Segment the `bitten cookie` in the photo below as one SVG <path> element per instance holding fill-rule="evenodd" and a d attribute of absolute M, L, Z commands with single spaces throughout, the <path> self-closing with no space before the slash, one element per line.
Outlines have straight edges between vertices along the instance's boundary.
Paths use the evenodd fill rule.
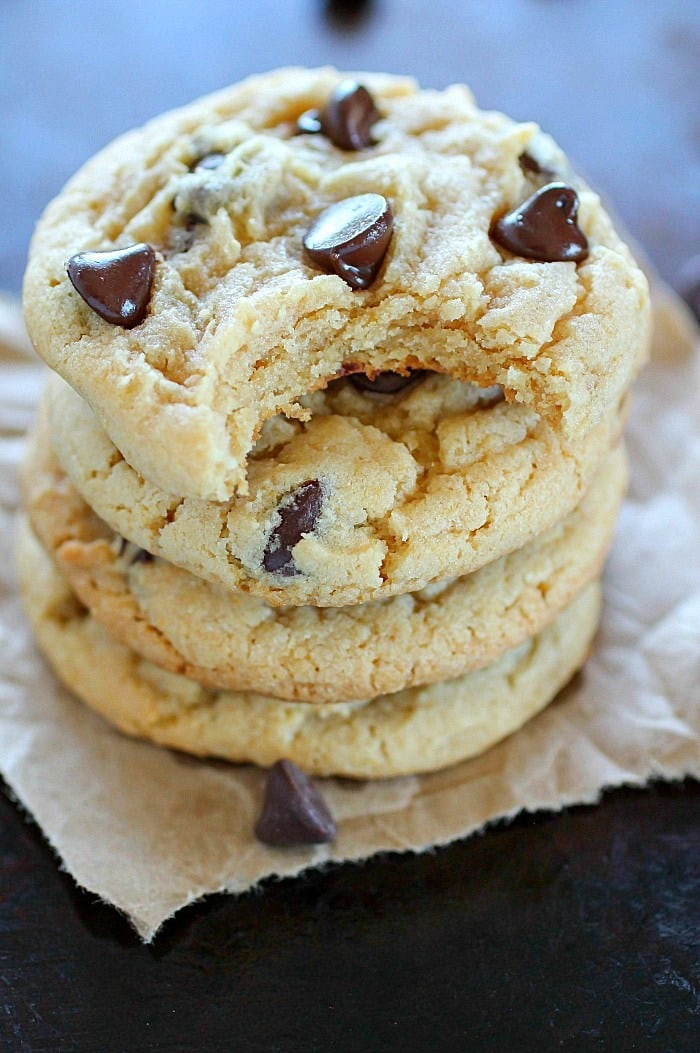
<path fill-rule="evenodd" d="M 20 535 L 19 568 L 25 605 L 42 649 L 63 682 L 85 702 L 126 733 L 193 753 L 268 766 L 285 757 L 312 774 L 376 778 L 438 769 L 484 751 L 543 709 L 585 661 L 600 615 L 600 588 L 592 584 L 547 628 L 488 667 L 451 681 L 383 696 L 368 702 L 320 706 L 281 701 L 255 693 L 213 692 L 184 677 L 163 671 L 120 644 L 80 605 L 27 526 Z"/>
<path fill-rule="evenodd" d="M 437 374 L 425 374 L 402 391 L 381 395 L 354 387 L 351 378 L 336 381 L 325 390 L 303 398 L 312 418 L 306 423 L 276 417 L 267 422 L 249 465 L 250 495 L 222 504 L 168 496 L 138 474 L 123 458 L 99 426 L 88 405 L 55 375 L 48 380 L 52 443 L 62 465 L 83 498 L 116 532 L 149 552 L 223 587 L 253 593 L 274 605 L 344 606 L 419 590 L 431 582 L 466 574 L 524 545 L 574 509 L 620 432 L 622 415 L 616 409 L 577 443 L 564 442 L 560 432 L 523 407 L 497 400 L 495 393 Z"/>
<path fill-rule="evenodd" d="M 536 413 L 566 441 L 576 440 L 609 417 L 644 356 L 649 316 L 646 280 L 617 236 L 596 195 L 571 173 L 562 152 L 534 126 L 478 110 L 465 87 L 423 92 L 410 80 L 375 74 L 358 74 L 350 81 L 334 70 L 289 69 L 257 77 L 167 115 L 119 139 L 86 165 L 47 209 L 33 240 L 25 284 L 26 323 L 39 354 L 89 401 L 107 433 L 134 469 L 165 493 L 222 501 L 257 484 L 246 479 L 248 456 L 265 420 L 280 413 L 304 419 L 299 397 L 349 373 L 406 375 L 425 367 L 485 386 L 498 384 L 525 413 Z"/>
<path fill-rule="evenodd" d="M 216 587 L 129 543 L 111 531 L 82 500 L 53 456 L 44 422 L 33 435 L 23 469 L 24 507 L 36 534 L 79 599 L 110 634 L 152 662 L 210 687 L 254 691 L 285 699 L 318 702 L 365 699 L 413 686 L 456 677 L 488 664 L 542 629 L 600 572 L 611 538 L 626 479 L 624 452 L 620 448 L 609 455 L 579 507 L 569 517 L 525 547 L 464 578 L 441 583 L 420 592 L 347 608 L 323 609 L 311 607 L 272 608 L 262 600 Z"/>

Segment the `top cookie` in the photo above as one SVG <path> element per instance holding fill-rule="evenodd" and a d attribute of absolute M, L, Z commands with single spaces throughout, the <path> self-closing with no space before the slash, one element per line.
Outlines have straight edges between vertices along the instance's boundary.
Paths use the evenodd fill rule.
<path fill-rule="evenodd" d="M 246 489 L 246 459 L 264 420 L 278 413 L 305 418 L 297 398 L 346 373 L 407 372 L 425 367 L 485 386 L 500 383 L 509 401 L 521 401 L 574 440 L 600 421 L 620 397 L 644 353 L 648 323 L 648 290 L 643 276 L 613 229 L 596 196 L 571 174 L 562 152 L 534 126 L 477 110 L 466 87 L 421 92 L 411 80 L 374 74 L 355 75 L 351 84 L 337 71 L 288 69 L 257 77 L 167 115 L 119 139 L 87 164 L 48 208 L 34 236 L 25 283 L 26 322 L 37 351 L 90 402 L 111 439 L 140 474 L 168 493 L 220 501 Z"/>

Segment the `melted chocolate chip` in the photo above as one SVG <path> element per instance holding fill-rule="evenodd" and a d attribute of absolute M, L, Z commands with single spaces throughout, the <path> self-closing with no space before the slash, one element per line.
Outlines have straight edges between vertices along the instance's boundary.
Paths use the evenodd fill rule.
<path fill-rule="evenodd" d="M 352 80 L 345 80 L 338 84 L 320 115 L 320 121 L 322 130 L 335 146 L 345 150 L 359 150 L 371 146 L 374 142 L 371 132 L 372 126 L 381 118 L 371 95 L 365 87 Z"/>
<path fill-rule="evenodd" d="M 269 572 L 291 577 L 298 573 L 293 561 L 292 550 L 305 534 L 313 530 L 321 510 L 323 495 L 320 483 L 315 479 L 301 485 L 278 509 L 280 521 L 270 534 L 263 556 L 263 566 Z"/>
<path fill-rule="evenodd" d="M 255 836 L 263 843 L 274 846 L 290 846 L 302 844 L 315 844 L 333 841 L 337 834 L 336 823 L 320 793 L 305 773 L 292 762 L 285 759 L 277 762 L 268 770 L 263 807 L 255 828 Z"/>
<path fill-rule="evenodd" d="M 156 259 L 154 250 L 149 244 L 139 243 L 126 248 L 101 252 L 88 251 L 75 254 L 67 263 L 68 276 L 75 289 L 90 307 L 105 321 L 130 329 L 141 323 L 147 314 L 155 270 Z"/>
<path fill-rule="evenodd" d="M 583 261 L 588 255 L 588 241 L 576 223 L 579 201 L 574 189 L 562 183 L 551 183 L 541 188 L 520 206 L 496 220 L 492 225 L 490 232 L 491 239 L 504 248 L 518 256 L 546 262 Z"/>
<path fill-rule="evenodd" d="M 300 115 L 297 121 L 297 132 L 300 134 L 318 134 L 322 132 L 322 126 L 319 111 L 315 109 L 309 109 Z"/>
<path fill-rule="evenodd" d="M 367 288 L 375 279 L 380 269 L 391 239 L 393 227 L 393 216 L 387 200 L 379 194 L 369 193 L 345 199 L 332 205 L 320 214 L 309 229 L 304 239 L 304 246 L 309 256 L 328 273 L 336 273 L 354 290 Z"/>
<path fill-rule="evenodd" d="M 372 378 L 363 373 L 357 373 L 348 377 L 350 382 L 357 390 L 374 394 L 395 394 L 419 382 L 426 374 L 427 370 L 417 370 L 407 375 L 391 371 L 380 372 Z"/>

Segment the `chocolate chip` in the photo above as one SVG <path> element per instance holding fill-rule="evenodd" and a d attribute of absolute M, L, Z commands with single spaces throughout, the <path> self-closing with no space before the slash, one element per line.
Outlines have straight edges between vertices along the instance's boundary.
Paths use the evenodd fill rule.
<path fill-rule="evenodd" d="M 172 225 L 168 238 L 167 256 L 188 252 L 196 242 L 198 233 L 207 225 L 207 221 L 193 214 L 184 217 L 183 226 Z"/>
<path fill-rule="evenodd" d="M 335 146 L 345 150 L 361 150 L 374 144 L 370 130 L 380 117 L 372 96 L 365 87 L 352 80 L 344 80 L 338 84 L 320 115 L 320 121 L 323 132 Z"/>
<path fill-rule="evenodd" d="M 300 134 L 317 134 L 322 132 L 322 126 L 320 118 L 319 111 L 315 109 L 309 109 L 300 115 L 297 121 L 297 132 Z"/>
<path fill-rule="evenodd" d="M 555 182 L 542 187 L 520 206 L 493 222 L 490 232 L 490 238 L 501 246 L 519 256 L 546 262 L 571 261 L 580 262 L 588 257 L 588 241 L 576 222 L 579 200 L 575 190 L 562 183 Z"/>
<path fill-rule="evenodd" d="M 554 170 L 545 166 L 529 153 L 525 151 L 518 157 L 520 168 L 525 175 L 533 175 L 550 177 L 555 174 Z"/>
<path fill-rule="evenodd" d="M 192 168 L 193 170 L 200 169 L 213 170 L 219 167 L 225 159 L 226 155 L 220 152 L 212 152 L 205 155 L 195 162 Z"/>
<path fill-rule="evenodd" d="M 297 120 L 297 132 L 304 134 L 325 134 L 335 146 L 345 150 L 358 150 L 371 146 L 374 142 L 371 132 L 372 127 L 381 116 L 376 108 L 373 98 L 365 87 L 349 79 L 339 83 L 322 111 L 311 109 L 304 112 Z"/>
<path fill-rule="evenodd" d="M 148 563 L 153 562 L 155 557 L 149 552 L 146 550 L 139 548 L 130 561 L 130 565 L 133 565 L 137 563 Z"/>
<path fill-rule="evenodd" d="M 149 244 L 139 243 L 126 248 L 101 252 L 88 251 L 75 254 L 67 263 L 68 276 L 75 289 L 96 314 L 108 322 L 130 330 L 142 322 L 148 309 L 155 270 L 156 259 L 154 250 Z"/>
<path fill-rule="evenodd" d="M 321 510 L 323 495 L 320 483 L 316 480 L 310 480 L 301 485 L 278 509 L 280 521 L 270 534 L 263 556 L 263 566 L 268 572 L 280 574 L 284 576 L 292 576 L 298 573 L 293 561 L 292 550 L 305 534 L 313 530 Z"/>
<path fill-rule="evenodd" d="M 145 563 L 152 562 L 155 558 L 151 553 L 143 549 L 122 537 L 119 540 L 118 556 L 126 558 L 129 565 L 133 565 L 137 563 Z"/>
<path fill-rule="evenodd" d="M 395 394 L 420 381 L 426 374 L 427 370 L 417 370 L 407 375 L 391 371 L 380 372 L 372 378 L 363 373 L 357 373 L 348 377 L 350 382 L 357 390 L 374 394 Z"/>
<path fill-rule="evenodd" d="M 388 203 L 381 194 L 368 193 L 341 200 L 320 214 L 309 229 L 304 239 L 304 245 L 308 255 L 328 273 L 336 273 L 354 290 L 367 288 L 375 279 L 380 269 L 391 239 L 393 227 L 393 216 Z"/>
<path fill-rule="evenodd" d="M 328 21 L 339 29 L 346 30 L 354 29 L 362 23 L 371 12 L 374 5 L 373 0 L 325 0 L 324 9 Z"/>
<path fill-rule="evenodd" d="M 263 843 L 274 846 L 288 846 L 332 842 L 337 834 L 336 824 L 323 798 L 306 774 L 291 761 L 284 759 L 275 763 L 268 771 L 262 811 L 255 827 L 255 836 Z"/>

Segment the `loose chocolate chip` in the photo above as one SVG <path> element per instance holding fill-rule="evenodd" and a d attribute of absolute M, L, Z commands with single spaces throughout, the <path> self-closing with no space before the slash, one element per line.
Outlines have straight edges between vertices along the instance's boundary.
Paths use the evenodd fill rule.
<path fill-rule="evenodd" d="M 373 0 L 325 0 L 324 7 L 325 14 L 329 22 L 341 29 L 352 29 L 359 25 L 371 13 L 373 6 Z"/>
<path fill-rule="evenodd" d="M 575 190 L 562 183 L 555 182 L 542 187 L 520 206 L 493 222 L 490 232 L 491 239 L 516 255 L 535 260 L 550 262 L 572 261 L 579 262 L 588 257 L 588 241 L 576 223 L 579 201 Z"/>
<path fill-rule="evenodd" d="M 381 118 L 371 95 L 365 87 L 352 80 L 345 80 L 338 84 L 320 115 L 320 121 L 322 130 L 335 146 L 345 150 L 358 150 L 371 146 L 374 142 L 371 132 L 372 126 Z"/>
<path fill-rule="evenodd" d="M 323 798 L 306 774 L 290 761 L 285 759 L 277 762 L 268 770 L 263 807 L 255 828 L 255 836 L 263 843 L 274 846 L 290 846 L 302 844 L 315 844 L 333 841 L 337 834 L 336 824 Z"/>
<path fill-rule="evenodd" d="M 521 170 L 526 175 L 532 175 L 552 177 L 555 174 L 553 170 L 543 165 L 532 155 L 526 151 L 521 154 L 518 159 Z"/>
<path fill-rule="evenodd" d="M 309 229 L 304 239 L 304 245 L 308 255 L 326 271 L 336 273 L 354 290 L 367 288 L 375 279 L 380 269 L 391 239 L 393 228 L 393 216 L 388 203 L 381 194 L 369 193 L 341 200 L 320 214 Z"/>
<path fill-rule="evenodd" d="M 226 155 L 220 152 L 212 152 L 198 159 L 193 166 L 193 170 L 200 169 L 214 170 L 214 169 L 218 168 L 225 159 Z"/>
<path fill-rule="evenodd" d="M 313 530 L 321 510 L 323 495 L 320 483 L 316 479 L 303 483 L 278 509 L 280 521 L 270 534 L 263 556 L 263 566 L 269 572 L 291 577 L 298 573 L 293 561 L 292 550 L 305 534 Z"/>
<path fill-rule="evenodd" d="M 297 121 L 297 132 L 300 134 L 317 134 L 323 131 L 320 116 L 318 110 L 314 109 L 309 109 L 300 115 Z"/>
<path fill-rule="evenodd" d="M 427 370 L 416 370 L 406 376 L 392 371 L 379 372 L 372 379 L 364 373 L 357 373 L 348 377 L 350 382 L 357 390 L 374 394 L 394 394 L 420 381 L 426 374 Z"/>
<path fill-rule="evenodd" d="M 108 322 L 130 330 L 142 322 L 148 309 L 155 270 L 156 259 L 154 250 L 149 244 L 139 243 L 126 248 L 101 252 L 88 251 L 75 254 L 67 263 L 68 276 L 75 289 L 96 314 Z"/>

